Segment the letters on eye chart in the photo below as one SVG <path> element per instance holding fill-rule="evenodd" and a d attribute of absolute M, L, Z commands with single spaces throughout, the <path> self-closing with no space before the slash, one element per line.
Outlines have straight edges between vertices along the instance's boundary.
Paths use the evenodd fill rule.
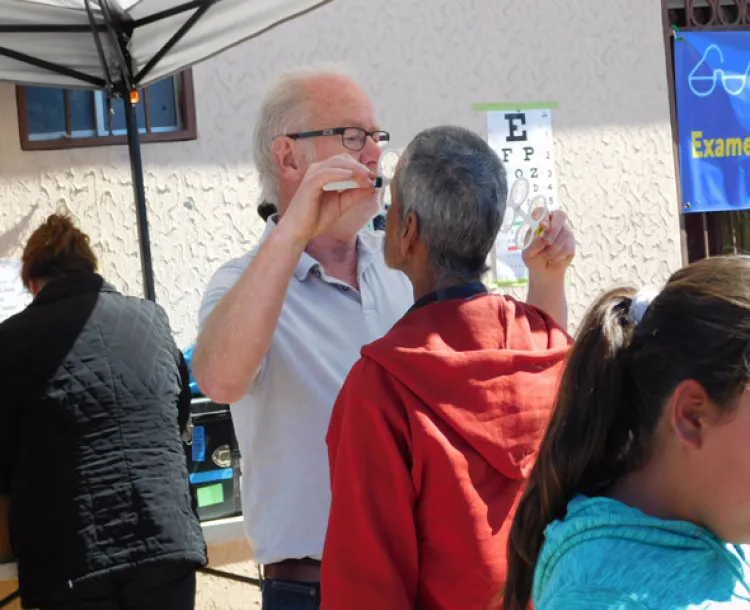
<path fill-rule="evenodd" d="M 529 182 L 528 203 L 539 194 L 544 195 L 550 209 L 557 207 L 557 184 L 552 123 L 552 109 L 558 106 L 553 102 L 538 103 L 486 104 L 474 104 L 474 110 L 487 112 L 488 142 L 505 164 L 509 186 L 517 179 L 523 178 Z M 506 209 L 506 222 L 497 239 L 492 264 L 494 279 L 499 286 L 524 285 L 528 280 L 528 272 L 514 238 L 517 228 L 513 222 L 511 209 Z"/>

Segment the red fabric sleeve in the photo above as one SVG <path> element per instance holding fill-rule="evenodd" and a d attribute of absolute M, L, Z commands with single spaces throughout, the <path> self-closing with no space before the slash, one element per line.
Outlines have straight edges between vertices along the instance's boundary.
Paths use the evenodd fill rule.
<path fill-rule="evenodd" d="M 418 579 L 418 558 L 416 530 L 414 520 L 415 492 L 410 473 L 411 447 L 408 422 L 402 400 L 385 371 L 373 362 L 363 358 L 352 369 L 335 404 L 327 438 L 331 473 L 332 503 L 322 565 L 322 610 L 414 610 Z"/>

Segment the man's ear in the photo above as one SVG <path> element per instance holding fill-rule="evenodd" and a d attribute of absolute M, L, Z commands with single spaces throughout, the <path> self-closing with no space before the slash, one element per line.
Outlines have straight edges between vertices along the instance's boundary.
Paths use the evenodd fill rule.
<path fill-rule="evenodd" d="M 409 211 L 401 229 L 402 234 L 400 242 L 401 244 L 401 252 L 402 256 L 408 255 L 416 246 L 419 240 L 419 233 L 418 218 L 414 211 Z"/>
<path fill-rule="evenodd" d="M 704 444 L 707 429 L 718 420 L 721 414 L 718 408 L 709 397 L 704 387 L 695 380 L 685 380 L 678 385 L 667 405 L 669 412 L 671 426 L 679 440 L 685 445 L 695 449 L 699 449 Z"/>
<path fill-rule="evenodd" d="M 291 178 L 299 178 L 299 174 L 302 166 L 298 156 L 298 152 L 293 140 L 287 137 L 280 136 L 274 139 L 272 146 L 272 153 L 276 163 L 278 174 L 280 176 Z"/>

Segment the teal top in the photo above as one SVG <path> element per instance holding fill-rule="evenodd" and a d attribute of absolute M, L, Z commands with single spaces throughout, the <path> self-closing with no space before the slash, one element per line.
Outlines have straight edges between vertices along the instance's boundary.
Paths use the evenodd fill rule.
<path fill-rule="evenodd" d="M 708 531 L 692 523 L 657 519 L 615 500 L 601 497 L 589 498 L 579 496 L 570 502 L 565 520 L 550 523 L 545 532 L 545 539 L 535 571 L 532 595 L 535 610 L 621 610 L 750 609 L 750 566 L 746 557 L 750 547 L 726 544 Z"/>

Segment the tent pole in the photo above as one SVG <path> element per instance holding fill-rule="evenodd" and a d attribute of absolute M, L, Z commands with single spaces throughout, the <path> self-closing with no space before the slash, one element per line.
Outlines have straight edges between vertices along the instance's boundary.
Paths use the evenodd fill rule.
<path fill-rule="evenodd" d="M 130 95 L 137 90 L 133 85 L 133 74 L 131 60 L 127 47 L 128 42 L 132 34 L 132 21 L 125 24 L 119 20 L 115 22 L 107 0 L 100 0 L 99 5 L 112 45 L 116 51 L 115 59 L 122 81 L 118 88 L 124 104 L 129 156 L 131 164 L 131 174 L 136 210 L 144 291 L 145 299 L 156 301 L 147 210 L 140 141 L 140 135 L 135 106 Z M 103 62 L 103 68 L 109 80 L 109 72 L 101 52 L 99 57 Z M 97 37 L 97 50 L 100 51 L 99 42 Z M 85 0 L 88 9 L 89 0 Z M 94 31 L 94 37 L 99 36 Z"/>
<path fill-rule="evenodd" d="M 30 65 L 58 74 L 70 77 L 70 78 L 93 85 L 98 88 L 103 88 L 105 84 L 103 79 L 83 73 L 73 69 L 22 53 L 0 46 L 0 55 Z"/>
<path fill-rule="evenodd" d="M 140 142 L 140 138 L 135 105 L 132 103 L 129 92 L 123 95 L 127 133 L 127 137 L 136 210 L 140 248 L 143 280 L 145 297 L 152 301 L 156 300 L 155 296 L 154 277 L 152 262 L 144 182 Z"/>

